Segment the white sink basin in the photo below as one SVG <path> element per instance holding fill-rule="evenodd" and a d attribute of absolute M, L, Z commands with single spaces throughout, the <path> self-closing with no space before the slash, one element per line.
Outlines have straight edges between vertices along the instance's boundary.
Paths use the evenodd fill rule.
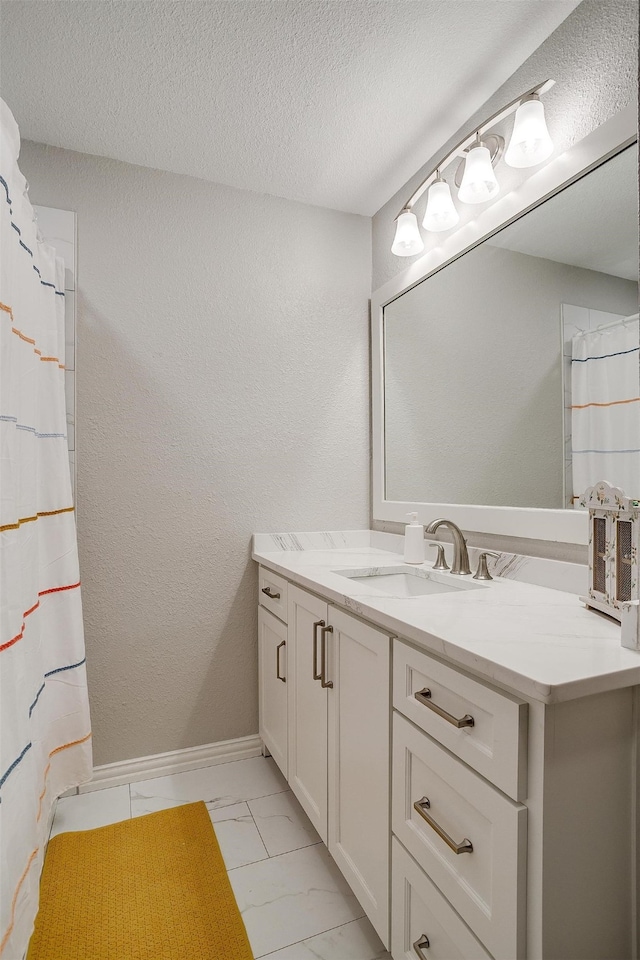
<path fill-rule="evenodd" d="M 474 583 L 450 574 L 441 574 L 428 569 L 400 566 L 392 567 L 335 570 L 333 572 L 354 582 L 365 584 L 386 595 L 397 598 L 406 598 L 481 588 L 480 584 Z"/>

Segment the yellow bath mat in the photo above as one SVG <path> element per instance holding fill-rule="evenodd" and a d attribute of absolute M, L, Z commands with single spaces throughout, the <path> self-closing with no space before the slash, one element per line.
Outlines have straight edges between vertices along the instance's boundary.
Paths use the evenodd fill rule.
<path fill-rule="evenodd" d="M 41 880 L 40 907 L 26 960 L 254 960 L 206 806 L 201 802 L 177 807 L 89 831 L 60 834 L 49 842 Z"/>

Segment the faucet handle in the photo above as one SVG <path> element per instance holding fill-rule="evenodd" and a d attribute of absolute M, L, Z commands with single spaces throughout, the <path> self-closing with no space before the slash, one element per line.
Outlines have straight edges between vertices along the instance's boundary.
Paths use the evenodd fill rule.
<path fill-rule="evenodd" d="M 438 551 L 436 560 L 433 566 L 433 569 L 438 570 L 450 570 L 445 558 L 444 546 L 440 543 L 432 542 L 428 546 L 437 548 Z"/>
<path fill-rule="evenodd" d="M 495 552 L 485 551 L 480 553 L 478 560 L 478 565 L 477 570 L 472 579 L 483 580 L 493 580 L 493 576 L 489 573 L 487 565 L 487 557 L 499 558 L 500 554 Z"/>

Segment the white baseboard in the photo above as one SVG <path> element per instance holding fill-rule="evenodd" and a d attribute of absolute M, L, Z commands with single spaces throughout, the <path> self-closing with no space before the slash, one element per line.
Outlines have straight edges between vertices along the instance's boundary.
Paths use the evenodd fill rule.
<path fill-rule="evenodd" d="M 132 759 L 96 767 L 93 772 L 93 780 L 77 787 L 77 792 L 82 794 L 111 787 L 187 771 L 218 764 L 259 756 L 262 751 L 262 742 L 258 734 L 246 737 L 198 746 L 146 757 Z"/>

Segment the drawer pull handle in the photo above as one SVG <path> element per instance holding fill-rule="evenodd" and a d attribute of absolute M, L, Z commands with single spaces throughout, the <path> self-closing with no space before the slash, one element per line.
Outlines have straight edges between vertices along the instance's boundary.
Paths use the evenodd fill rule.
<path fill-rule="evenodd" d="M 456 727 L 459 728 L 474 726 L 474 719 L 471 715 L 467 714 L 463 718 L 458 719 L 438 705 L 432 702 L 431 698 L 432 694 L 428 687 L 414 693 L 415 698 L 422 704 L 434 712 L 439 716 Z"/>
<path fill-rule="evenodd" d="M 324 688 L 333 688 L 333 681 L 327 680 L 326 677 L 326 635 L 333 632 L 333 626 L 322 626 L 321 631 L 321 686 Z"/>
<path fill-rule="evenodd" d="M 423 960 L 424 960 L 424 956 L 423 951 L 430 947 L 430 942 L 428 936 L 424 933 L 418 940 L 413 943 L 413 948 L 416 954 Z"/>
<path fill-rule="evenodd" d="M 277 679 L 282 681 L 282 682 L 286 683 L 286 677 L 280 675 L 280 649 L 286 645 L 286 641 L 284 640 L 276 646 L 276 673 Z"/>
<path fill-rule="evenodd" d="M 278 593 L 272 593 L 270 587 L 264 587 L 261 592 L 263 593 L 268 597 L 273 600 L 279 600 L 282 594 Z"/>
<path fill-rule="evenodd" d="M 320 620 L 313 623 L 313 652 L 312 657 L 313 661 L 312 665 L 313 679 L 316 680 L 321 681 L 322 677 L 321 672 L 317 671 L 317 655 L 318 633 L 318 628 L 325 626 L 325 620 Z"/>
<path fill-rule="evenodd" d="M 430 806 L 430 801 L 426 796 L 420 800 L 415 802 L 413 806 L 416 811 L 429 825 L 451 849 L 455 854 L 470 853 L 473 851 L 473 845 L 467 838 L 463 839 L 460 843 L 456 843 L 436 822 L 426 811 Z"/>

